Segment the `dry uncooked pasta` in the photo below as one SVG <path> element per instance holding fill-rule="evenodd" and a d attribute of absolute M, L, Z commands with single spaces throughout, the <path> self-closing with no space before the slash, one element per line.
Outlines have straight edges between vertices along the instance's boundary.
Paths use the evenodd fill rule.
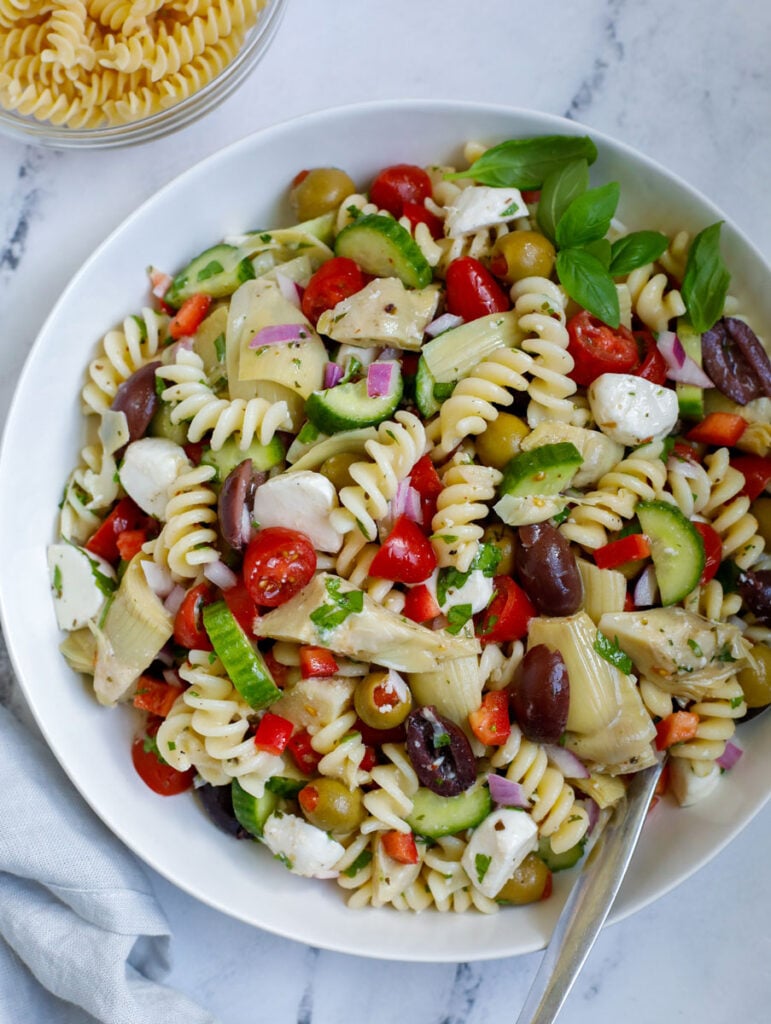
<path fill-rule="evenodd" d="M 170 107 L 203 88 L 234 59 L 257 20 L 267 0 L 224 0 L 218 4 L 207 0 L 184 4 L 159 0 L 67 0 L 66 4 L 43 0 L 1 0 L 0 5 L 0 105 L 10 111 L 71 128 L 93 128 L 130 123 Z"/>

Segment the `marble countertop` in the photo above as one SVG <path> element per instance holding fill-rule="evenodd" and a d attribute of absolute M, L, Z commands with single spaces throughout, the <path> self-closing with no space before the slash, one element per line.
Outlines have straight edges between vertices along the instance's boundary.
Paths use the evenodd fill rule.
<path fill-rule="evenodd" d="M 493 0 L 472 7 L 464 0 L 391 0 L 386 4 L 292 0 L 273 48 L 240 92 L 198 124 L 168 138 L 128 150 L 107 152 L 56 152 L 0 138 L 0 304 L 2 311 L 0 416 L 4 420 L 18 374 L 44 318 L 70 277 L 98 243 L 138 204 L 188 166 L 251 131 L 305 112 L 366 99 L 440 97 L 501 103 L 568 116 L 642 150 L 710 196 L 767 257 L 771 258 L 771 209 L 767 181 L 771 158 L 771 5 L 744 1 L 729 6 L 720 0 L 583 0 L 543 0 L 535 9 Z M 172 983 L 229 1023 L 257 1020 L 321 1024 L 349 1021 L 461 1024 L 515 1021 L 540 954 L 487 963 L 434 965 L 371 961 L 317 950 L 260 932 L 208 909 L 153 874 L 153 885 L 174 929 Z M 767 1020 L 771 980 L 771 871 L 771 806 L 766 807 L 735 842 L 676 890 L 602 934 L 561 1016 L 564 1024 L 624 1019 L 627 1024 L 646 1024 L 652 1018 L 708 1024 Z M 25 718 L 24 699 L 5 656 L 0 663 L 0 698 Z"/>

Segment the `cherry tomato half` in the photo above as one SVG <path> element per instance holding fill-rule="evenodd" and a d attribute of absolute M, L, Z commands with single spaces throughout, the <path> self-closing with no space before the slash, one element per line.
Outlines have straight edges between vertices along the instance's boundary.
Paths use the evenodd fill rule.
<path fill-rule="evenodd" d="M 706 523 L 694 521 L 693 525 L 703 538 L 705 553 L 705 564 L 699 582 L 702 586 L 709 582 L 718 571 L 722 558 L 722 542 L 720 536 L 712 526 Z"/>
<path fill-rule="evenodd" d="M 419 527 L 404 514 L 396 520 L 393 528 L 372 561 L 369 570 L 370 576 L 391 580 L 407 584 L 415 584 L 423 582 L 430 576 L 437 564 L 437 558 L 431 543 Z"/>
<path fill-rule="evenodd" d="M 509 576 L 501 575 L 494 578 L 494 597 L 477 622 L 476 632 L 483 646 L 491 642 L 506 642 L 522 638 L 527 632 L 529 622 L 536 614 L 536 610 L 525 591 Z"/>
<path fill-rule="evenodd" d="M 243 630 L 250 636 L 254 636 L 254 630 L 255 620 L 259 614 L 258 609 L 251 595 L 243 581 L 239 580 L 235 585 L 222 592 L 224 600 L 232 614 Z"/>
<path fill-rule="evenodd" d="M 176 614 L 174 624 L 174 639 L 176 643 L 190 650 L 212 651 L 213 649 L 202 622 L 202 611 L 205 605 L 211 603 L 214 599 L 214 590 L 208 583 L 201 583 L 188 590 Z"/>
<path fill-rule="evenodd" d="M 178 771 L 161 759 L 155 741 L 154 733 L 157 729 L 157 725 L 148 727 L 147 734 L 137 737 L 133 742 L 131 750 L 132 760 L 135 770 L 145 784 L 156 793 L 163 796 L 175 795 L 185 791 L 192 787 L 196 772 L 194 768 L 184 772 Z"/>
<path fill-rule="evenodd" d="M 461 257 L 451 262 L 447 268 L 446 279 L 447 294 L 446 299 L 448 312 L 460 316 L 467 322 L 489 314 L 504 311 L 510 308 L 509 296 L 482 263 L 472 257 Z"/>
<path fill-rule="evenodd" d="M 402 216 L 407 217 L 413 229 L 421 222 L 427 226 L 433 238 L 436 239 L 443 237 L 444 233 L 444 225 L 442 220 L 423 205 L 417 203 L 405 202 L 403 206 L 403 211 Z"/>
<path fill-rule="evenodd" d="M 374 180 L 369 192 L 370 201 L 399 219 L 403 215 L 405 203 L 422 204 L 432 193 L 431 181 L 425 170 L 418 166 L 407 164 L 397 164 L 381 170 Z"/>
<path fill-rule="evenodd" d="M 337 303 L 361 290 L 367 282 L 368 278 L 354 261 L 346 257 L 333 257 L 321 266 L 311 277 L 303 293 L 301 304 L 303 313 L 315 325 L 322 313 L 335 307 Z"/>
<path fill-rule="evenodd" d="M 568 352 L 572 355 L 575 365 L 569 376 L 579 385 L 588 385 L 604 373 L 632 373 L 640 360 L 634 334 L 622 326 L 614 330 L 583 309 L 566 323 L 569 336 Z"/>
<path fill-rule="evenodd" d="M 243 570 L 244 581 L 249 594 L 258 606 L 276 607 L 286 602 L 304 587 L 311 580 L 316 568 L 316 554 L 312 543 L 306 535 L 298 531 L 281 527 L 269 527 L 258 532 L 248 546 L 244 557 Z"/>
<path fill-rule="evenodd" d="M 635 331 L 634 336 L 637 341 L 640 359 L 640 365 L 633 371 L 635 375 L 648 380 L 657 385 L 664 385 L 667 378 L 667 365 L 663 355 L 658 348 L 651 332 L 647 331 Z"/>

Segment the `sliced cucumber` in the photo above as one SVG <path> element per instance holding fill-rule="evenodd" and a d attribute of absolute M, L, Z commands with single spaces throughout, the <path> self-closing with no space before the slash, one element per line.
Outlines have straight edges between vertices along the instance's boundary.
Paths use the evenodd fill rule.
<path fill-rule="evenodd" d="M 235 688 L 249 705 L 257 710 L 267 707 L 281 696 L 281 692 L 276 685 L 262 657 L 238 623 L 225 602 L 221 599 L 203 608 L 203 623 L 213 647 Z"/>
<path fill-rule="evenodd" d="M 158 408 L 149 425 L 147 432 L 149 436 L 166 438 L 181 446 L 185 445 L 187 441 L 187 423 L 183 422 L 173 423 L 171 417 L 173 406 L 167 402 L 160 401 Z"/>
<path fill-rule="evenodd" d="M 488 816 L 492 809 L 492 800 L 488 787 L 480 778 L 472 788 L 456 796 L 446 797 L 439 795 L 424 787 L 419 788 L 413 797 L 413 809 L 405 819 L 416 834 L 434 839 L 453 834 L 478 825 Z"/>
<path fill-rule="evenodd" d="M 262 837 L 265 823 L 278 804 L 278 795 L 266 787 L 262 797 L 256 797 L 246 791 L 240 784 L 236 778 L 231 783 L 233 809 L 236 819 L 244 829 L 257 838 Z"/>
<path fill-rule="evenodd" d="M 676 382 L 676 391 L 680 413 L 684 418 L 702 421 L 704 417 L 704 391 L 702 387 Z M 691 358 L 700 366 L 702 365 L 701 336 L 685 318 L 680 318 L 677 323 L 677 334 L 687 355 Z"/>
<path fill-rule="evenodd" d="M 503 478 L 499 488 L 500 496 L 509 495 L 515 497 L 523 497 L 537 495 L 557 495 L 567 487 L 583 461 L 578 449 L 571 442 L 558 442 L 544 445 L 532 450 L 518 453 L 507 463 L 503 471 Z"/>
<path fill-rule="evenodd" d="M 548 837 L 542 837 L 539 842 L 538 855 L 552 872 L 556 872 L 569 869 L 575 866 L 581 858 L 584 852 L 585 841 L 580 841 L 566 851 L 558 854 L 553 851 Z"/>
<path fill-rule="evenodd" d="M 335 244 L 335 255 L 353 259 L 364 272 L 379 277 L 398 277 L 407 287 L 420 288 L 428 286 L 433 279 L 433 272 L 422 251 L 410 234 L 399 222 L 389 217 L 378 214 L 363 215 L 342 230 L 337 237 Z"/>
<path fill-rule="evenodd" d="M 662 501 L 647 501 L 638 503 L 636 511 L 643 532 L 649 539 L 653 563 L 663 606 L 674 604 L 685 598 L 697 585 L 705 565 L 705 552 L 703 540 L 695 527 L 677 507 Z"/>
<path fill-rule="evenodd" d="M 403 394 L 403 381 L 400 373 L 396 373 L 394 377 L 395 383 L 391 394 L 370 398 L 367 393 L 367 382 L 366 378 L 324 390 L 313 392 L 306 401 L 305 412 L 311 423 L 322 433 L 329 435 L 342 431 L 376 425 L 388 418 L 396 411 Z"/>
<path fill-rule="evenodd" d="M 419 410 L 423 416 L 427 418 L 433 416 L 439 409 L 442 402 L 450 397 L 455 386 L 455 382 L 440 383 L 435 380 L 422 354 L 418 362 L 415 382 L 415 400 Z"/>
<path fill-rule="evenodd" d="M 285 798 L 294 798 L 299 792 L 308 782 L 308 778 L 292 778 L 284 776 L 273 776 L 266 781 L 266 790 L 278 796 Z"/>
<path fill-rule="evenodd" d="M 225 244 L 219 244 L 206 250 L 193 259 L 185 268 L 176 275 L 164 297 L 164 302 L 176 309 L 188 298 L 197 293 L 204 293 L 214 298 L 218 298 L 230 295 L 245 281 L 255 277 L 254 269 L 251 262 L 239 248 Z"/>
<path fill-rule="evenodd" d="M 285 447 L 279 437 L 275 436 L 266 446 L 255 441 L 245 450 L 240 449 L 236 441 L 232 438 L 227 440 L 218 451 L 207 448 L 201 458 L 201 464 L 212 466 L 217 470 L 217 482 L 223 482 L 234 468 L 247 459 L 251 459 L 255 472 L 262 472 L 267 471 L 282 462 L 285 456 Z"/>

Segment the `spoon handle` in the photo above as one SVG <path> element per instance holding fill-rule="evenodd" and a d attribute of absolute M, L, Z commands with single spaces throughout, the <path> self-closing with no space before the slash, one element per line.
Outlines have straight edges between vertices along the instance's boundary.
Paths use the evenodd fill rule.
<path fill-rule="evenodd" d="M 628 785 L 626 797 L 617 807 L 589 855 L 579 878 L 572 890 L 559 918 L 516 1024 L 553 1024 L 599 933 L 621 885 L 638 840 L 652 796 L 661 773 L 663 762 L 658 763 L 634 775 Z"/>

